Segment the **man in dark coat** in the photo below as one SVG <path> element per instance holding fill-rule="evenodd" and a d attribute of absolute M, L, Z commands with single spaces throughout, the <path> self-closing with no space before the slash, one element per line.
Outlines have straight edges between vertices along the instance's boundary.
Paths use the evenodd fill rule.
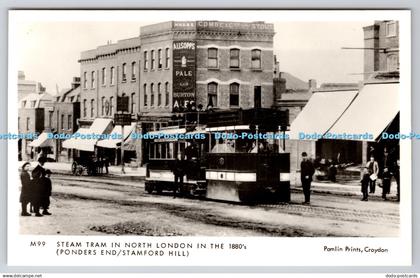
<path fill-rule="evenodd" d="M 176 195 L 176 194 L 179 189 L 180 192 L 183 186 L 183 180 L 185 173 L 184 165 L 185 165 L 184 161 L 178 158 L 174 161 L 173 168 L 174 179 L 173 196 L 175 199 Z"/>
<path fill-rule="evenodd" d="M 50 215 L 52 214 L 48 211 L 50 204 L 50 198 L 52 190 L 52 183 L 50 177 L 50 176 L 52 172 L 48 169 L 44 172 L 46 172 L 46 176 L 44 177 L 42 185 L 43 185 L 43 188 L 41 198 L 41 206 L 43 209 L 43 215 Z"/>
<path fill-rule="evenodd" d="M 25 162 L 22 167 L 22 171 L 20 176 L 22 185 L 21 190 L 20 200 L 22 209 L 21 215 L 24 216 L 31 216 L 31 214 L 27 212 L 27 206 L 30 201 L 31 201 L 32 193 L 32 183 L 31 178 L 29 172 L 30 162 Z"/>
<path fill-rule="evenodd" d="M 315 171 L 314 167 L 312 163 L 308 158 L 306 152 L 303 152 L 302 154 L 301 171 L 301 179 L 303 191 L 305 197 L 305 201 L 304 204 L 309 204 L 310 202 L 310 190 L 312 179 L 312 177 Z"/>
<path fill-rule="evenodd" d="M 35 216 L 40 217 L 42 216 L 39 211 L 42 201 L 42 195 L 44 186 L 46 171 L 44 167 L 43 167 L 46 161 L 45 157 L 40 157 L 38 160 L 38 165 L 33 169 L 32 174 L 33 182 L 32 180 L 33 186 L 33 192 L 31 200 L 31 202 L 34 208 Z"/>

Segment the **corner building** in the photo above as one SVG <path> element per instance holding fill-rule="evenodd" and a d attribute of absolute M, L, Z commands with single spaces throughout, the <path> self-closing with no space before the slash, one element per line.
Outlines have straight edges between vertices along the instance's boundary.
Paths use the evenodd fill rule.
<path fill-rule="evenodd" d="M 147 132 L 167 125 L 174 113 L 182 112 L 191 105 L 201 106 L 205 109 L 269 108 L 274 104 L 273 89 L 273 76 L 274 62 L 273 47 L 274 25 L 263 22 L 185 21 L 169 21 L 140 27 L 140 36 L 82 52 L 81 57 L 81 113 L 80 126 L 90 125 L 96 117 L 112 118 L 116 110 L 117 97 L 129 96 L 128 112 L 132 114 L 132 119 L 137 121 L 137 132 Z M 136 151 L 139 163 L 141 155 L 141 145 Z"/>
<path fill-rule="evenodd" d="M 162 120 L 164 116 L 169 116 L 174 112 L 182 111 L 189 103 L 200 105 L 204 108 L 227 109 L 261 107 L 271 107 L 273 103 L 273 68 L 274 64 L 273 47 L 274 25 L 261 22 L 251 22 L 189 21 L 172 21 L 141 27 L 140 31 L 142 71 L 140 77 L 141 82 L 140 111 L 143 120 L 152 119 L 157 116 Z"/>

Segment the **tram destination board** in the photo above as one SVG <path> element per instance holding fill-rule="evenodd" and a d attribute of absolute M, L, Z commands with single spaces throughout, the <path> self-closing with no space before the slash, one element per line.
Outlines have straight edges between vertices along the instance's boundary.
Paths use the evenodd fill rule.
<path fill-rule="evenodd" d="M 131 123 L 131 114 L 120 113 L 116 113 L 115 115 L 114 113 L 114 124 L 117 125 L 130 125 Z"/>

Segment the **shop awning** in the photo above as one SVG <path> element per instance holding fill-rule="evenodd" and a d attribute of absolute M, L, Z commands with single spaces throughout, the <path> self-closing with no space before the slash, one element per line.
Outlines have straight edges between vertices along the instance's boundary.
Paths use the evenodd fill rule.
<path fill-rule="evenodd" d="M 82 129 L 82 128 L 77 131 L 82 135 L 88 135 L 90 134 L 98 136 L 104 134 L 108 134 L 111 129 L 112 125 L 112 120 L 108 119 L 96 118 L 92 124 L 89 129 Z M 95 138 L 86 139 L 79 136 L 78 138 L 72 138 L 67 140 L 63 142 L 63 147 L 68 148 L 77 149 L 83 151 L 93 152 L 96 144 L 99 139 Z"/>
<path fill-rule="evenodd" d="M 114 139 L 111 137 L 112 138 L 101 140 L 99 140 L 96 145 L 99 147 L 108 148 L 117 148 L 121 143 L 121 139 Z M 133 123 L 129 126 L 124 126 L 124 130 L 123 141 L 125 142 L 133 131 L 135 130 L 136 124 L 137 123 Z M 122 129 L 120 125 L 118 125 L 113 128 L 111 135 L 115 137 L 115 135 L 121 135 Z"/>
<path fill-rule="evenodd" d="M 309 135 L 314 133 L 322 135 L 326 133 L 330 129 L 352 102 L 355 98 L 357 94 L 358 90 L 341 90 L 339 91 L 329 91 L 315 92 L 311 97 L 303 109 L 292 123 L 290 127 L 290 139 L 299 140 L 297 139 L 308 140 L 299 137 L 299 134 L 305 134 Z"/>
<path fill-rule="evenodd" d="M 155 131 L 148 132 L 147 134 L 150 135 L 158 136 L 160 134 L 182 134 L 186 133 L 186 129 L 184 128 L 175 128 L 171 129 L 166 129 Z"/>
<path fill-rule="evenodd" d="M 48 133 L 46 132 L 42 132 L 38 137 L 38 138 L 29 143 L 29 146 L 32 147 L 37 147 L 41 148 L 48 147 L 53 147 L 53 139 L 48 139 Z"/>
<path fill-rule="evenodd" d="M 347 133 L 348 134 L 361 134 L 368 133 L 373 135 L 373 138 L 369 140 L 361 139 L 359 140 L 371 141 L 375 141 L 392 121 L 398 113 L 400 109 L 399 94 L 399 83 L 378 83 L 376 84 L 366 84 L 362 89 L 355 100 L 329 131 L 330 133 L 337 134 Z"/>

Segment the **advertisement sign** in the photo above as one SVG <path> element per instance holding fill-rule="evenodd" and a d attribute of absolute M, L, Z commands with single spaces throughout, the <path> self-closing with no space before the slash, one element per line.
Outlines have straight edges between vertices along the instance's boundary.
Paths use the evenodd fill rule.
<path fill-rule="evenodd" d="M 193 41 L 175 41 L 173 45 L 173 111 L 183 111 L 193 102 L 195 102 L 196 94 L 196 74 L 195 70 L 196 64 L 196 43 Z"/>

